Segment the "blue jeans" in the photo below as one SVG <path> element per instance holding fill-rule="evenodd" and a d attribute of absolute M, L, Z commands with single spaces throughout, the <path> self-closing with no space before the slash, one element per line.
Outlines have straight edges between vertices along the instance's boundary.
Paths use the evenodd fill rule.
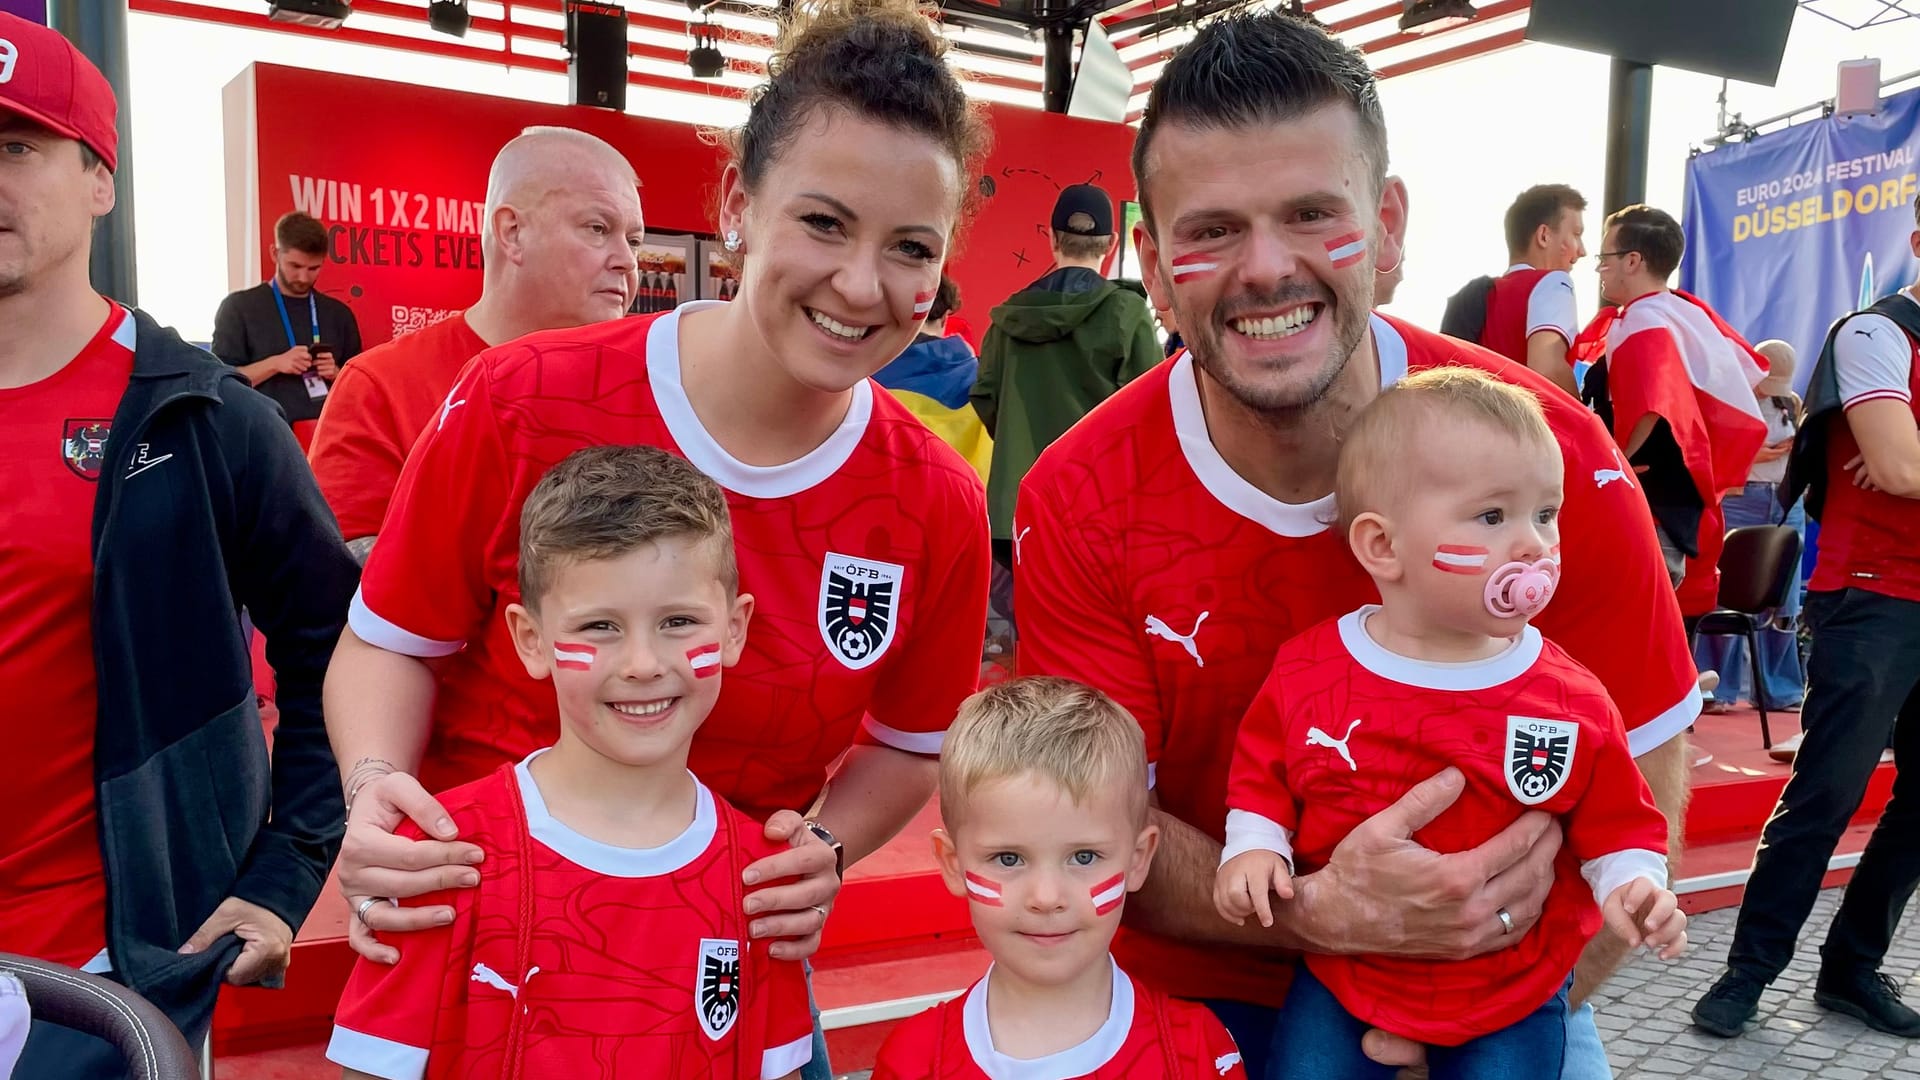
<path fill-rule="evenodd" d="M 1801 704 L 1804 694 L 1805 675 L 1795 632 L 1770 628 L 1758 632 L 1765 704 L 1771 709 Z M 1701 637 L 1695 645 L 1696 664 L 1703 670 L 1716 670 L 1722 679 L 1714 694 L 1715 702 L 1732 705 L 1753 694 L 1745 684 L 1750 681 L 1750 667 L 1744 638 L 1727 636 Z M 1805 538 L 1806 526 L 1804 510 L 1798 502 L 1784 514 L 1779 506 L 1774 484 L 1750 482 L 1740 494 L 1729 496 L 1722 503 L 1728 529 L 1755 525 L 1786 524 Z M 1800 614 L 1802 584 L 1797 574 L 1785 604 L 1777 611 L 1778 620 L 1790 623 Z"/>
<path fill-rule="evenodd" d="M 1611 1073 L 1596 1033 L 1590 1042 L 1577 1029 L 1592 1029 L 1589 1011 L 1571 1009 L 1568 1000 L 1568 983 L 1531 1015 L 1514 1024 L 1456 1047 L 1428 1046 L 1430 1080 L 1538 1080 L 1541 1076 L 1607 1076 Z M 1369 1025 L 1353 1017 L 1303 964 L 1298 970 L 1275 1028 L 1265 1076 L 1270 1080 L 1292 1077 L 1312 1077 L 1316 1080 L 1394 1080 L 1397 1069 L 1370 1061 L 1361 1050 L 1361 1039 Z"/>
<path fill-rule="evenodd" d="M 810 962 L 802 962 L 808 982 L 809 1006 L 813 1022 L 813 1039 L 810 1059 L 800 1070 L 800 1080 L 832 1080 L 833 1072 L 828 1059 L 828 1052 L 821 1021 L 820 1013 L 811 988 L 812 969 Z"/>

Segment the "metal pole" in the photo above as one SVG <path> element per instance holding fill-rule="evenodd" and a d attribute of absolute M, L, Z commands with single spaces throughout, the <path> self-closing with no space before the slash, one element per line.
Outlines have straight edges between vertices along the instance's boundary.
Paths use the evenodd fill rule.
<path fill-rule="evenodd" d="M 91 255 L 91 279 L 96 290 L 130 307 L 137 302 L 136 280 L 132 151 L 127 34 L 128 0 L 51 0 L 49 7 L 50 25 L 68 38 L 105 74 L 118 102 L 118 163 L 115 173 L 116 209 L 95 225 Z"/>
<path fill-rule="evenodd" d="M 1643 63 L 1615 58 L 1610 67 L 1607 150 L 1604 213 L 1611 213 L 1623 207 L 1644 202 L 1648 167 L 1652 92 L 1652 66 Z"/>
<path fill-rule="evenodd" d="M 1068 110 L 1073 80 L 1072 54 L 1074 39 L 1074 25 L 1066 17 L 1066 13 L 1057 9 L 1065 4 L 1055 7 L 1053 19 L 1044 25 L 1043 102 L 1046 112 L 1064 113 Z"/>

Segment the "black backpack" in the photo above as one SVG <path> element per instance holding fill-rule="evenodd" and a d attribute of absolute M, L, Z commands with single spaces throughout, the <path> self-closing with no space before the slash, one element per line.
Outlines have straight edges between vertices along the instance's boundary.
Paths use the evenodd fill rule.
<path fill-rule="evenodd" d="M 1796 435 L 1785 478 L 1779 490 L 1780 505 L 1789 507 L 1804 491 L 1807 515 L 1818 522 L 1822 514 L 1827 482 L 1827 456 L 1833 422 L 1844 417 L 1834 362 L 1834 346 L 1840 332 L 1855 314 L 1877 313 L 1891 320 L 1913 340 L 1920 340 L 1920 306 L 1895 294 L 1881 299 L 1864 310 L 1841 317 L 1829 330 L 1808 386 L 1805 417 Z"/>
<path fill-rule="evenodd" d="M 1487 306 L 1496 279 L 1482 275 L 1470 281 L 1448 300 L 1439 329 L 1442 334 L 1475 343 L 1480 343 L 1486 326 Z"/>

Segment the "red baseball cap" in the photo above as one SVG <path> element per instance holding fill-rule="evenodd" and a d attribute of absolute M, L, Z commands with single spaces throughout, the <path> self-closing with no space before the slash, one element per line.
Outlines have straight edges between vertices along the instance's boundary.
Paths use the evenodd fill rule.
<path fill-rule="evenodd" d="M 92 148 L 111 170 L 117 167 L 117 103 L 110 85 L 102 72 L 59 32 L 11 14 L 0 12 L 0 113 L 11 112 Z"/>

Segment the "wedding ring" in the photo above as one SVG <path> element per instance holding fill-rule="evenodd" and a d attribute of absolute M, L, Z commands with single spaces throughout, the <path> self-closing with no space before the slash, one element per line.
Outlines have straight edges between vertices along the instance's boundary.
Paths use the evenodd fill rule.
<path fill-rule="evenodd" d="M 1497 910 L 1497 916 L 1502 926 L 1502 934 L 1511 934 L 1514 930 L 1514 922 L 1505 907 Z"/>

